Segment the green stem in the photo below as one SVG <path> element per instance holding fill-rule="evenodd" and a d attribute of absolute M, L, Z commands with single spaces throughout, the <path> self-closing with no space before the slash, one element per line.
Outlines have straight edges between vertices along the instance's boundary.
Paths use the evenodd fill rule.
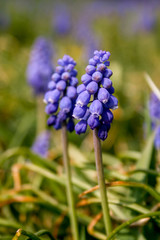
<path fill-rule="evenodd" d="M 71 171 L 70 167 L 68 151 L 68 147 L 67 132 L 66 124 L 65 121 L 62 125 L 62 141 L 63 155 L 63 159 L 64 167 L 66 175 L 66 186 L 67 196 L 69 207 L 70 219 L 71 223 L 72 231 L 74 238 L 74 240 L 78 240 L 79 239 L 78 228 L 75 209 L 74 203 L 74 199 L 72 190 L 71 175 Z"/>
<path fill-rule="evenodd" d="M 101 200 L 102 208 L 103 212 L 103 216 L 105 225 L 106 233 L 109 234 L 112 230 L 112 225 L 109 212 L 108 200 L 107 196 L 107 192 L 105 184 L 104 174 L 102 160 L 102 154 L 100 140 L 98 137 L 98 133 L 96 128 L 94 131 L 93 129 L 93 137 L 95 153 L 96 167 L 97 168 L 98 182 L 100 190 Z"/>
<path fill-rule="evenodd" d="M 141 216 L 137 216 L 133 218 L 132 219 L 127 221 L 119 226 L 113 230 L 111 234 L 110 233 L 106 240 L 110 240 L 113 239 L 114 236 L 120 231 L 124 228 L 141 219 L 150 217 L 159 216 L 160 216 L 160 211 L 156 211 L 158 212 L 154 212 L 140 215 Z"/>

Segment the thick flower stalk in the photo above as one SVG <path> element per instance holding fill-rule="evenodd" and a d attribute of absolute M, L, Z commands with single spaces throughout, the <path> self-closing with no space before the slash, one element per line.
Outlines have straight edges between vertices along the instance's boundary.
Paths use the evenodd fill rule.
<path fill-rule="evenodd" d="M 113 96 L 114 90 L 110 78 L 112 75 L 112 71 L 107 67 L 110 65 L 109 58 L 111 53 L 101 50 L 99 51 L 95 50 L 93 58 L 89 59 L 89 64 L 86 68 L 86 73 L 81 77 L 82 84 L 78 86 L 77 90 L 78 96 L 76 101 L 76 105 L 73 111 L 73 117 L 81 121 L 76 124 L 75 129 L 77 134 L 85 133 L 88 125 L 93 131 L 93 135 L 95 154 L 96 165 L 97 171 L 98 181 L 100 189 L 102 209 L 106 232 L 108 235 L 112 230 L 112 226 L 109 211 L 108 201 L 105 184 L 104 174 L 102 160 L 102 154 L 100 140 L 104 140 L 107 138 L 111 123 L 113 119 L 113 114 L 111 110 L 116 109 L 118 104 L 117 97 Z"/>
<path fill-rule="evenodd" d="M 45 109 L 46 113 L 50 116 L 47 122 L 49 126 L 52 126 L 57 130 L 62 128 L 62 123 L 65 122 L 67 123 L 67 128 L 71 133 L 74 129 L 74 122 L 72 118 L 73 110 L 75 103 L 77 95 L 77 89 L 78 79 L 76 78 L 77 74 L 77 70 L 75 69 L 74 68 L 76 64 L 76 63 L 70 56 L 66 55 L 64 55 L 63 59 L 59 59 L 58 62 L 59 66 L 56 67 L 55 72 L 52 76 L 50 81 L 48 85 L 49 91 L 46 92 L 44 99 L 44 101 L 47 105 Z"/>
<path fill-rule="evenodd" d="M 55 72 L 52 76 L 50 81 L 48 85 L 49 91 L 45 93 L 44 101 L 47 105 L 45 109 L 46 113 L 50 115 L 47 122 L 49 126 L 53 126 L 57 130 L 62 128 L 62 137 L 63 159 L 64 167 L 66 175 L 66 186 L 67 196 L 69 208 L 72 231 L 74 240 L 78 240 L 79 238 L 77 222 L 75 209 L 74 200 L 72 189 L 71 176 L 71 171 L 69 159 L 68 150 L 67 130 L 71 132 L 74 130 L 74 122 L 72 118 L 73 110 L 75 103 L 77 95 L 77 88 L 78 80 L 76 77 L 78 72 L 74 69 L 76 64 L 76 63 L 69 55 L 64 55 L 64 57 L 58 60 L 59 66 L 56 67 Z"/>
<path fill-rule="evenodd" d="M 38 37 L 40 38 L 37 38 L 34 44 L 32 49 L 28 66 L 27 71 L 27 80 L 28 82 L 32 87 L 34 91 L 35 95 L 39 95 L 44 94 L 47 90 L 48 83 L 53 72 L 53 68 L 52 61 L 53 50 L 50 42 L 46 39 L 42 37 Z"/>
<path fill-rule="evenodd" d="M 99 138 L 104 141 L 107 138 L 109 129 L 110 129 L 110 125 L 113 120 L 113 114 L 111 110 L 117 109 L 118 103 L 118 99 L 113 95 L 114 91 L 110 78 L 112 75 L 112 71 L 107 67 L 110 65 L 109 58 L 111 53 L 104 51 L 94 51 L 94 57 L 89 60 L 89 64 L 86 68 L 86 73 L 81 77 L 82 84 L 78 86 L 77 90 L 78 96 L 76 102 L 76 106 L 73 111 L 73 117 L 80 120 L 75 126 L 75 130 L 77 134 L 85 133 L 87 129 L 87 124 L 92 130 L 97 129 Z"/>
<path fill-rule="evenodd" d="M 160 104 L 160 101 L 157 96 L 153 93 L 152 93 L 150 97 L 149 106 L 149 111 L 151 119 L 152 128 L 153 130 L 156 129 L 156 131 L 154 143 L 156 149 L 159 150 L 160 150 L 160 106 L 159 108 Z"/>

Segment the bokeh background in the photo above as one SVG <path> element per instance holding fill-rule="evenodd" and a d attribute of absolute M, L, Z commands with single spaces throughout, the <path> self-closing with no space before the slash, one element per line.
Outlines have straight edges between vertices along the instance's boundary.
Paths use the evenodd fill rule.
<path fill-rule="evenodd" d="M 51 41 L 53 49 L 53 66 L 57 66 L 57 60 L 67 54 L 74 58 L 77 63 L 78 77 L 80 83 L 80 76 L 85 73 L 85 68 L 95 49 L 109 51 L 111 55 L 110 59 L 111 63 L 110 68 L 113 72 L 112 80 L 115 90 L 115 94 L 119 101 L 119 107 L 115 112 L 115 118 L 107 140 L 102 143 L 103 152 L 107 152 L 115 155 L 128 150 L 141 151 L 144 144 L 149 133 L 145 127 L 148 120 L 148 102 L 150 91 L 143 74 L 147 72 L 152 78 L 158 87 L 160 87 L 159 81 L 160 73 L 160 4 L 159 0 L 154 0 L 150 1 L 144 0 L 123 0 L 119 1 L 115 0 L 58 1 L 44 0 L 8 0 L 4 1 L 0 1 L 0 153 L 10 148 L 23 146 L 31 148 L 37 135 L 37 123 L 41 118 L 44 119 L 43 113 L 45 105 L 41 103 L 41 114 L 37 117 L 37 99 L 27 81 L 26 72 L 33 44 L 37 37 L 45 37 Z M 92 134 L 89 130 L 85 135 L 78 136 L 74 133 L 68 135 L 71 143 L 87 154 L 93 151 Z M 52 138 L 49 156 L 52 157 L 61 151 L 59 143 L 61 133 L 51 130 Z M 42 128 L 47 128 L 45 122 Z"/>
<path fill-rule="evenodd" d="M 58 59 L 65 54 L 69 54 L 77 61 L 78 77 L 82 75 L 89 58 L 92 56 L 95 49 L 103 49 L 111 52 L 111 68 L 114 73 L 112 79 L 116 90 L 116 94 L 119 100 L 119 108 L 116 112 L 115 122 L 112 129 L 109 139 L 104 143 L 105 147 L 111 149 L 112 147 L 117 151 L 122 148 L 128 148 L 133 147 L 138 149 L 143 141 L 143 133 L 144 109 L 149 90 L 144 80 L 144 72 L 148 72 L 157 84 L 158 82 L 160 73 L 159 66 L 160 49 L 159 45 L 160 39 L 160 5 L 159 1 L 129 1 L 125 0 L 119 1 L 51 1 L 40 1 L 9 0 L 0 2 L 0 79 L 1 99 L 0 108 L 1 120 L 0 135 L 0 147 L 2 151 L 9 146 L 14 146 L 24 144 L 29 147 L 35 136 L 35 99 L 29 86 L 26 80 L 26 71 L 32 46 L 36 38 L 40 36 L 48 38 L 52 41 L 54 51 L 53 58 L 53 64 L 56 65 Z M 19 141 L 14 137 L 16 131 L 19 131 Z M 135 138 L 140 140 L 135 141 Z"/>

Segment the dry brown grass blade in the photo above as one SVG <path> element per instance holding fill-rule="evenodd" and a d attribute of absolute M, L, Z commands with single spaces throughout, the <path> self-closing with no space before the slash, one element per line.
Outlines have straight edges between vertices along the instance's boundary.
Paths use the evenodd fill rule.
<path fill-rule="evenodd" d="M 85 206 L 93 203 L 99 203 L 100 202 L 99 199 L 95 198 L 91 198 L 87 199 L 83 199 L 79 202 L 78 202 L 76 206 L 79 207 Z"/>
<path fill-rule="evenodd" d="M 16 189 L 20 189 L 21 188 L 21 184 L 20 171 L 21 167 L 22 169 L 22 164 L 18 163 L 17 163 L 13 165 L 12 168 L 12 173 L 14 184 L 14 188 Z"/>
<path fill-rule="evenodd" d="M 37 198 L 29 196 L 15 196 L 7 200 L 1 201 L 0 202 L 0 207 L 2 207 L 6 205 L 10 205 L 8 204 L 19 202 L 20 203 L 33 202 L 37 202 Z"/>
<path fill-rule="evenodd" d="M 63 221 L 65 216 L 66 216 L 67 212 L 65 212 L 61 214 L 57 219 L 54 224 L 54 226 L 53 233 L 52 233 L 55 239 L 57 239 L 58 235 L 59 229 Z"/>
<path fill-rule="evenodd" d="M 97 214 L 90 223 L 87 228 L 89 234 L 100 240 L 105 240 L 106 238 L 107 237 L 103 234 L 99 232 L 94 230 L 94 228 L 97 223 L 102 217 L 102 212 L 98 214 Z"/>

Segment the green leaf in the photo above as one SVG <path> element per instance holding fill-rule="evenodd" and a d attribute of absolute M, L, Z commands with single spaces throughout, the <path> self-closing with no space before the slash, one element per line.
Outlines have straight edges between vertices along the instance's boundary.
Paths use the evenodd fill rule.
<path fill-rule="evenodd" d="M 140 158 L 136 165 L 136 169 L 142 169 L 146 170 L 150 168 L 151 162 L 152 158 L 151 160 L 153 150 L 153 146 L 155 135 L 155 130 L 150 136 L 147 141 L 145 146 L 142 152 L 141 160 Z M 143 181 L 145 180 L 145 173 L 139 173 L 141 174 L 137 174 L 136 179 L 136 180 Z"/>
<path fill-rule="evenodd" d="M 157 97 L 160 101 L 160 91 L 156 85 L 155 85 L 150 76 L 146 73 L 145 74 L 145 79 L 151 89 Z"/>
<path fill-rule="evenodd" d="M 133 151 L 127 150 L 129 151 L 125 151 L 118 153 L 118 158 L 119 156 L 122 160 L 125 159 L 126 160 L 127 159 L 136 161 L 140 161 L 139 160 L 141 157 L 141 153 L 137 151 Z"/>

